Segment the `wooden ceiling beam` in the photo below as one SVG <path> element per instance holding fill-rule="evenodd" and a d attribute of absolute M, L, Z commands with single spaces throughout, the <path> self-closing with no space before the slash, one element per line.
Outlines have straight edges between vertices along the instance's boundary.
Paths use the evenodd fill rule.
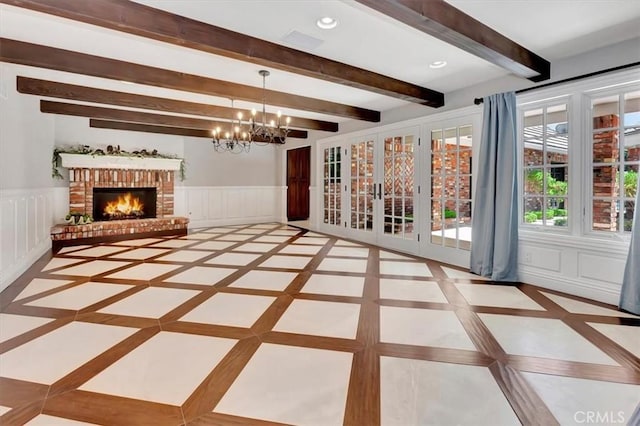
<path fill-rule="evenodd" d="M 0 61 L 86 75 L 190 92 L 224 97 L 232 99 L 261 103 L 265 95 L 269 105 L 278 106 L 373 122 L 380 122 L 380 112 L 358 107 L 270 90 L 263 91 L 262 88 L 245 85 L 174 71 L 76 52 L 4 38 L 0 38 Z"/>
<path fill-rule="evenodd" d="M 16 85 L 18 92 L 26 94 L 80 101 L 168 112 L 205 116 L 211 118 L 231 119 L 239 112 L 243 113 L 246 118 L 250 117 L 251 112 L 248 110 L 176 100 L 101 89 L 18 76 Z M 334 132 L 338 131 L 339 123 L 296 117 L 291 117 L 291 127 Z M 276 114 L 267 114 L 266 121 L 277 120 Z M 261 122 L 262 112 L 257 112 L 257 121 Z"/>
<path fill-rule="evenodd" d="M 89 1 L 67 0 L 0 0 L 3 3 L 70 19 L 210 53 L 348 86 L 433 107 L 444 106 L 444 95 L 439 92 L 410 83 L 301 51 L 160 10 L 141 4 L 125 0 L 93 0 Z"/>
<path fill-rule="evenodd" d="M 90 127 L 94 128 L 120 130 L 160 134 L 175 135 L 193 137 L 198 137 L 211 139 L 212 137 L 211 132 L 207 130 L 155 125 L 135 123 L 96 119 L 90 119 Z"/>
<path fill-rule="evenodd" d="M 95 128 L 116 130 L 131 131 L 159 134 L 174 135 L 212 139 L 211 132 L 207 130 L 176 127 L 144 124 L 106 120 L 96 119 L 90 119 L 90 127 Z M 264 142 L 266 141 L 258 138 L 257 142 Z"/>
<path fill-rule="evenodd" d="M 54 114 L 93 118 L 136 123 L 204 130 L 210 132 L 219 126 L 223 131 L 231 126 L 229 122 L 221 122 L 188 117 L 150 113 L 129 110 L 115 109 L 84 105 L 43 100 L 40 100 L 40 112 Z M 305 139 L 309 136 L 307 131 L 297 130 L 293 129 L 288 132 L 288 137 Z"/>
<path fill-rule="evenodd" d="M 362 4 L 436 38 L 503 68 L 519 76 L 536 82 L 550 79 L 550 65 L 548 61 L 461 11 L 443 0 L 431 0 L 427 1 L 413 0 L 355 0 Z"/>

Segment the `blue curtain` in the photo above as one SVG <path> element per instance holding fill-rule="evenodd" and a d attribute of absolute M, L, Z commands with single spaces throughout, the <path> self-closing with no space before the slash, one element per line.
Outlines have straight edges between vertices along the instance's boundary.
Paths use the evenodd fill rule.
<path fill-rule="evenodd" d="M 639 179 L 636 194 L 635 208 L 633 220 L 631 240 L 629 251 L 624 274 L 621 292 L 619 307 L 629 312 L 640 315 L 640 177 Z"/>
<path fill-rule="evenodd" d="M 517 282 L 518 222 L 517 178 L 517 142 L 516 97 L 514 92 L 490 95 L 483 99 L 484 109 L 482 134 L 478 165 L 478 174 L 472 223 L 471 272 L 498 281 Z"/>

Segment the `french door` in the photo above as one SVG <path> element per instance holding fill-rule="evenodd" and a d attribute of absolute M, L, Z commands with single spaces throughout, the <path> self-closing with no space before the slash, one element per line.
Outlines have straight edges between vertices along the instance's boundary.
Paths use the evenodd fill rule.
<path fill-rule="evenodd" d="M 348 199 L 347 207 L 349 211 L 347 225 L 347 233 L 350 237 L 402 251 L 417 252 L 417 231 L 414 221 L 417 205 L 416 191 L 414 190 L 415 174 L 415 159 L 414 154 L 417 150 L 418 140 L 418 128 L 409 128 L 377 135 L 361 137 L 350 142 L 345 150 L 350 162 L 346 191 Z"/>
<path fill-rule="evenodd" d="M 325 143 L 320 146 L 320 152 L 323 188 L 323 209 L 324 219 L 320 229 L 329 233 L 461 266 L 468 266 L 471 246 L 471 224 L 475 178 L 474 173 L 481 127 L 479 113 L 444 121 L 427 122 L 420 127 L 409 127 Z"/>
<path fill-rule="evenodd" d="M 339 232 L 343 220 L 342 205 L 343 190 L 342 192 L 343 161 L 342 150 L 343 144 L 335 143 L 331 145 L 323 147 L 320 157 L 322 162 L 321 170 L 322 176 L 322 204 L 323 208 L 321 224 L 320 225 L 321 229 L 329 233 L 334 233 Z"/>
<path fill-rule="evenodd" d="M 428 193 L 427 227 L 421 254 L 426 257 L 462 266 L 468 266 L 470 256 L 471 238 L 472 201 L 474 178 L 474 159 L 478 144 L 479 119 L 475 116 L 430 125 L 425 133 L 429 135 L 429 149 L 424 154 L 426 176 L 425 181 Z"/>

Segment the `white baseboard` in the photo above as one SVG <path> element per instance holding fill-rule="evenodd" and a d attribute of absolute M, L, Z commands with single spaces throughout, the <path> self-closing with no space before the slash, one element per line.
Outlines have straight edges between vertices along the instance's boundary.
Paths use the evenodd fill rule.
<path fill-rule="evenodd" d="M 188 226 L 188 229 L 195 229 L 211 227 L 230 225 L 248 225 L 252 224 L 276 222 L 281 223 L 281 217 L 273 216 L 266 216 L 262 217 L 241 218 L 235 219 L 228 218 L 222 219 L 215 219 L 191 221 Z"/>

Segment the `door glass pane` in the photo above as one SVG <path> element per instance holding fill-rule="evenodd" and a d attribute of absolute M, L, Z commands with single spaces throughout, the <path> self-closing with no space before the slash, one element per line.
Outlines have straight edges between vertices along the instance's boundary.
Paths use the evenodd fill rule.
<path fill-rule="evenodd" d="M 387 138 L 384 142 L 383 167 L 384 205 L 384 233 L 405 239 L 413 239 L 414 189 L 414 136 L 396 136 Z"/>
<path fill-rule="evenodd" d="M 373 216 L 373 145 L 373 141 L 361 141 L 351 145 L 351 170 L 352 170 L 350 182 L 350 203 L 352 211 L 350 227 L 354 229 L 367 230 L 371 231 L 373 227 L 369 226 L 367 218 Z"/>
<path fill-rule="evenodd" d="M 340 172 L 341 165 L 340 160 L 340 147 L 331 147 L 324 150 L 324 161 L 323 168 L 324 172 L 323 181 L 324 218 L 323 216 L 324 223 L 334 225 L 340 225 L 341 216 L 340 218 L 341 198 L 340 189 L 341 185 Z"/>

